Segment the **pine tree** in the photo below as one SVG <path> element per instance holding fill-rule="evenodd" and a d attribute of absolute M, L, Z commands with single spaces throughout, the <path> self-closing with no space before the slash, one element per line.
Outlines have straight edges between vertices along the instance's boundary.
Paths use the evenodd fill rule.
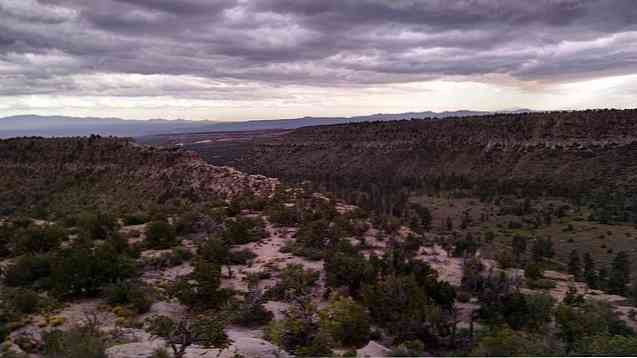
<path fill-rule="evenodd" d="M 568 273 L 574 275 L 576 278 L 580 276 L 581 271 L 581 267 L 580 258 L 578 253 L 577 250 L 572 250 L 569 256 L 568 271 Z"/>
<path fill-rule="evenodd" d="M 595 263 L 590 253 L 586 252 L 583 259 L 584 263 L 584 278 L 588 286 L 593 289 L 597 289 L 598 285 L 598 277 L 597 273 L 595 269 Z"/>
<path fill-rule="evenodd" d="M 626 252 L 622 251 L 617 254 L 614 259 L 611 266 L 611 271 L 609 276 L 608 285 L 608 291 L 613 294 L 624 295 L 626 294 L 627 285 L 630 280 L 630 265 L 628 256 Z"/>

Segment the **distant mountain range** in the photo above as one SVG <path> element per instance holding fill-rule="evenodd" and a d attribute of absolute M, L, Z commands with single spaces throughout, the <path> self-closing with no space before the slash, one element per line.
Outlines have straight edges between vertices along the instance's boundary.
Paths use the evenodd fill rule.
<path fill-rule="evenodd" d="M 392 114 L 377 114 L 349 117 L 306 117 L 290 119 L 237 121 L 232 122 L 154 119 L 148 120 L 127 120 L 116 118 L 97 118 L 93 117 L 83 118 L 76 117 L 23 115 L 0 118 L 0 138 L 31 136 L 58 137 L 67 136 L 87 136 L 93 134 L 97 134 L 105 136 L 114 136 L 137 137 L 150 135 L 192 132 L 237 131 L 277 129 L 293 129 L 309 126 L 372 121 L 389 121 L 416 118 L 444 118 L 493 114 L 494 112 L 461 110 L 457 111 L 433 112 L 429 111 Z M 513 110 L 499 111 L 497 113 L 532 112 L 526 108 Z"/>

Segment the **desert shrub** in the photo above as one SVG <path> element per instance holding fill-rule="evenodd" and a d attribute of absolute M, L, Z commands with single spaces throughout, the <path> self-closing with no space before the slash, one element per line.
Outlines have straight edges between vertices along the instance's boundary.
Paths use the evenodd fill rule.
<path fill-rule="evenodd" d="M 149 223 L 146 229 L 146 242 L 149 248 L 156 249 L 166 249 L 171 247 L 175 245 L 177 236 L 175 227 L 166 221 L 160 221 L 162 220 Z"/>
<path fill-rule="evenodd" d="M 59 247 L 60 243 L 66 239 L 66 234 L 63 228 L 55 225 L 40 227 L 33 225 L 23 230 L 16 235 L 15 242 L 15 255 L 32 254 L 46 253 Z"/>
<path fill-rule="evenodd" d="M 40 297 L 37 292 L 30 289 L 21 288 L 14 291 L 11 296 L 10 300 L 14 309 L 20 313 L 25 314 L 30 314 L 35 313 L 39 310 Z"/>
<path fill-rule="evenodd" d="M 555 315 L 555 321 L 559 331 L 558 335 L 566 345 L 567 353 L 572 353 L 578 350 L 578 347 L 586 347 L 590 341 L 599 336 L 621 336 L 630 337 L 635 335 L 634 331 L 628 327 L 624 321 L 619 318 L 608 303 L 587 301 L 577 306 L 573 306 L 564 304 L 560 304 L 557 309 Z"/>
<path fill-rule="evenodd" d="M 135 225 L 140 225 L 145 223 L 148 221 L 148 217 L 145 214 L 141 213 L 133 213 L 135 214 L 130 214 L 125 216 L 123 219 L 124 224 L 128 226 Z"/>
<path fill-rule="evenodd" d="M 233 323 L 246 327 L 252 327 L 264 325 L 271 321 L 273 317 L 272 312 L 268 311 L 263 305 L 266 301 L 266 299 L 262 292 L 257 286 L 256 280 L 249 283 L 248 291 L 244 296 L 243 300 L 233 309 L 232 319 Z"/>
<path fill-rule="evenodd" d="M 227 263 L 230 252 L 230 249 L 228 243 L 220 239 L 216 238 L 210 238 L 200 245 L 198 251 L 198 255 L 207 262 L 214 263 L 221 265 Z"/>
<path fill-rule="evenodd" d="M 177 234 L 182 235 L 191 234 L 197 232 L 197 223 L 201 217 L 199 213 L 194 211 L 190 211 L 180 216 L 176 221 L 175 227 Z"/>
<path fill-rule="evenodd" d="M 424 343 L 420 340 L 409 340 L 402 343 L 393 349 L 392 348 L 391 355 L 393 357 L 413 357 L 422 356 L 426 355 Z"/>
<path fill-rule="evenodd" d="M 471 352 L 471 356 L 534 356 L 565 355 L 554 349 L 559 348 L 552 345 L 548 345 L 543 336 L 532 335 L 522 332 L 513 330 L 509 328 L 502 328 L 497 330 L 490 332 L 480 337 L 476 346 Z"/>
<path fill-rule="evenodd" d="M 199 310 L 215 309 L 226 303 L 232 295 L 231 291 L 220 288 L 221 280 L 221 267 L 217 264 L 208 262 L 200 258 L 194 262 L 194 269 L 191 275 L 176 282 L 172 290 L 173 295 L 182 303 L 194 309 Z"/>
<path fill-rule="evenodd" d="M 330 287 L 338 288 L 339 287 L 347 287 L 352 295 L 356 296 L 362 285 L 369 277 L 371 273 L 371 268 L 368 262 L 362 254 L 357 251 L 348 241 L 341 241 L 332 253 L 332 250 L 326 257 L 324 266 L 326 275 L 326 284 Z"/>
<path fill-rule="evenodd" d="M 12 287 L 32 285 L 37 282 L 39 286 L 45 286 L 48 284 L 43 281 L 51 274 L 51 260 L 49 255 L 26 255 L 18 258 L 14 264 L 10 265 L 3 270 L 4 281 L 6 285 Z"/>
<path fill-rule="evenodd" d="M 108 286 L 104 289 L 104 296 L 107 302 L 112 305 L 127 305 L 135 311 L 140 314 L 148 312 L 153 302 L 151 289 L 140 282 L 132 280 L 134 281 L 124 281 L 115 283 Z"/>
<path fill-rule="evenodd" d="M 266 337 L 276 345 L 288 352 L 298 356 L 328 356 L 332 355 L 331 348 L 333 344 L 330 336 L 320 330 L 320 324 L 316 312 L 316 308 L 308 301 L 291 307 L 288 311 L 285 319 L 273 322 L 266 328 L 265 333 Z"/>
<path fill-rule="evenodd" d="M 556 301 L 553 297 L 547 294 L 534 294 L 526 296 L 526 304 L 528 308 L 529 314 L 527 325 L 529 330 L 537 332 L 541 331 L 548 324 L 552 321 L 553 311 Z"/>
<path fill-rule="evenodd" d="M 258 256 L 248 249 L 243 250 L 235 251 L 230 251 L 227 260 L 228 260 L 227 264 L 234 265 L 245 265 L 248 261 L 253 259 Z"/>
<path fill-rule="evenodd" d="M 540 279 L 534 280 L 530 279 L 528 280 L 527 281 L 527 286 L 531 289 L 552 289 L 556 287 L 556 283 L 552 280 L 548 279 Z"/>
<path fill-rule="evenodd" d="M 298 223 L 299 216 L 297 213 L 297 209 L 293 207 L 288 207 L 283 204 L 279 203 L 280 204 L 273 205 L 267 208 L 264 215 L 268 216 L 269 221 L 275 224 L 282 226 L 293 226 Z"/>
<path fill-rule="evenodd" d="M 97 327 L 91 324 L 86 325 L 73 328 L 67 331 L 55 330 L 45 333 L 44 338 L 44 353 L 46 358 L 107 358 L 105 351 L 106 345 L 102 336 Z"/>
<path fill-rule="evenodd" d="M 234 220 L 227 220 L 225 224 L 226 227 L 223 233 L 223 239 L 230 244 L 239 245 L 262 240 L 265 236 L 265 232 L 263 220 L 239 217 Z"/>
<path fill-rule="evenodd" d="M 157 269 L 172 267 L 180 265 L 189 260 L 192 259 L 193 255 L 191 251 L 181 246 L 179 246 L 172 249 L 171 252 L 164 253 L 161 255 L 145 259 L 144 261 L 144 265 Z"/>
<path fill-rule="evenodd" d="M 172 354 L 165 348 L 161 347 L 154 350 L 151 355 L 150 358 L 172 358 Z"/>
<path fill-rule="evenodd" d="M 370 330 L 370 318 L 366 308 L 348 297 L 337 296 L 332 298 L 330 304 L 324 309 L 319 312 L 321 329 L 331 337 L 334 342 L 343 346 L 360 348 L 366 345 L 369 340 Z"/>
<path fill-rule="evenodd" d="M 543 277 L 543 269 L 541 265 L 534 263 L 527 265 L 526 269 L 525 270 L 525 277 L 532 280 L 537 280 Z"/>
<path fill-rule="evenodd" d="M 91 213 L 87 212 L 79 215 L 77 221 L 78 228 L 82 234 L 93 240 L 106 240 L 110 235 L 116 231 L 117 225 L 115 218 L 110 215 L 103 213 Z"/>
<path fill-rule="evenodd" d="M 135 273 L 134 263 L 127 255 L 120 255 L 110 244 L 106 243 L 93 250 L 86 247 L 74 247 L 62 250 L 55 258 L 52 263 L 51 274 L 51 284 L 54 292 L 58 295 L 64 297 L 89 297 L 97 295 L 105 285 L 129 278 Z"/>
<path fill-rule="evenodd" d="M 149 320 L 149 330 L 153 336 L 163 338 L 167 345 L 171 347 L 174 358 L 180 358 L 185 356 L 187 348 L 192 345 L 197 345 L 204 348 L 215 348 L 221 351 L 228 347 L 231 343 L 224 331 L 224 321 L 218 317 L 213 317 L 199 316 L 193 320 L 185 319 L 177 321 L 165 316 L 158 316 Z"/>
<path fill-rule="evenodd" d="M 320 276 L 319 272 L 309 270 L 305 270 L 303 266 L 299 264 L 288 264 L 281 272 L 279 276 L 279 282 L 267 292 L 268 297 L 275 300 L 282 300 L 292 297 L 296 297 L 304 295 L 308 293 L 314 285 Z"/>

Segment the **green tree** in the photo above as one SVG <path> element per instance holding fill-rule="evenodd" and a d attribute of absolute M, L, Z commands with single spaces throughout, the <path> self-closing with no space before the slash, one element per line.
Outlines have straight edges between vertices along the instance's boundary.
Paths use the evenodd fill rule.
<path fill-rule="evenodd" d="M 593 289 L 598 289 L 598 276 L 597 272 L 595 268 L 595 263 L 590 253 L 591 252 L 586 252 L 583 257 L 584 265 L 584 278 L 588 286 Z"/>
<path fill-rule="evenodd" d="M 522 236 L 517 235 L 513 237 L 512 241 L 512 245 L 513 255 L 515 259 L 516 262 L 519 263 L 521 258 L 521 256 L 525 254 L 527 249 L 527 243 L 528 239 L 527 238 Z"/>
<path fill-rule="evenodd" d="M 148 224 L 146 230 L 146 242 L 150 248 L 157 249 L 167 249 L 175 245 L 177 236 L 175 227 L 171 224 L 166 221 L 161 220 L 159 221 L 154 221 Z"/>
<path fill-rule="evenodd" d="M 366 345 L 369 341 L 370 329 L 370 318 L 366 308 L 348 297 L 338 296 L 334 296 L 331 300 L 328 306 L 319 312 L 320 320 L 320 329 L 330 335 L 335 342 L 343 346 L 360 348 Z"/>
<path fill-rule="evenodd" d="M 581 264 L 579 255 L 577 251 L 578 250 L 572 250 L 569 256 L 568 269 L 568 273 L 576 277 L 576 278 L 580 276 L 581 272 Z"/>
<path fill-rule="evenodd" d="M 150 331 L 154 336 L 163 338 L 168 346 L 172 349 L 174 358 L 180 358 L 185 356 L 187 348 L 193 345 L 197 345 L 209 349 L 213 348 L 223 350 L 229 347 L 232 342 L 224 332 L 224 324 L 223 320 L 216 317 L 199 317 L 193 320 L 184 319 L 177 321 L 165 316 L 159 316 L 152 319 L 150 323 Z"/>
<path fill-rule="evenodd" d="M 611 269 L 608 281 L 608 291 L 613 294 L 626 295 L 627 285 L 630 281 L 630 266 L 628 254 L 623 251 L 617 254 L 613 260 L 611 265 Z"/>

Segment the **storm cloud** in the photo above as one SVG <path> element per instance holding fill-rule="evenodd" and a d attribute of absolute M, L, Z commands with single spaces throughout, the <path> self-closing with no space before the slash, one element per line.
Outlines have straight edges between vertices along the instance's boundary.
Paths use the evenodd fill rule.
<path fill-rule="evenodd" d="M 631 0 L 331 0 L 0 0 L 0 96 L 5 97 L 53 94 L 71 96 L 158 96 L 231 101 L 282 97 L 281 88 L 327 89 L 332 88 L 368 89 L 375 86 L 443 80 L 512 83 L 519 87 L 550 85 L 637 73 L 637 4 Z"/>

